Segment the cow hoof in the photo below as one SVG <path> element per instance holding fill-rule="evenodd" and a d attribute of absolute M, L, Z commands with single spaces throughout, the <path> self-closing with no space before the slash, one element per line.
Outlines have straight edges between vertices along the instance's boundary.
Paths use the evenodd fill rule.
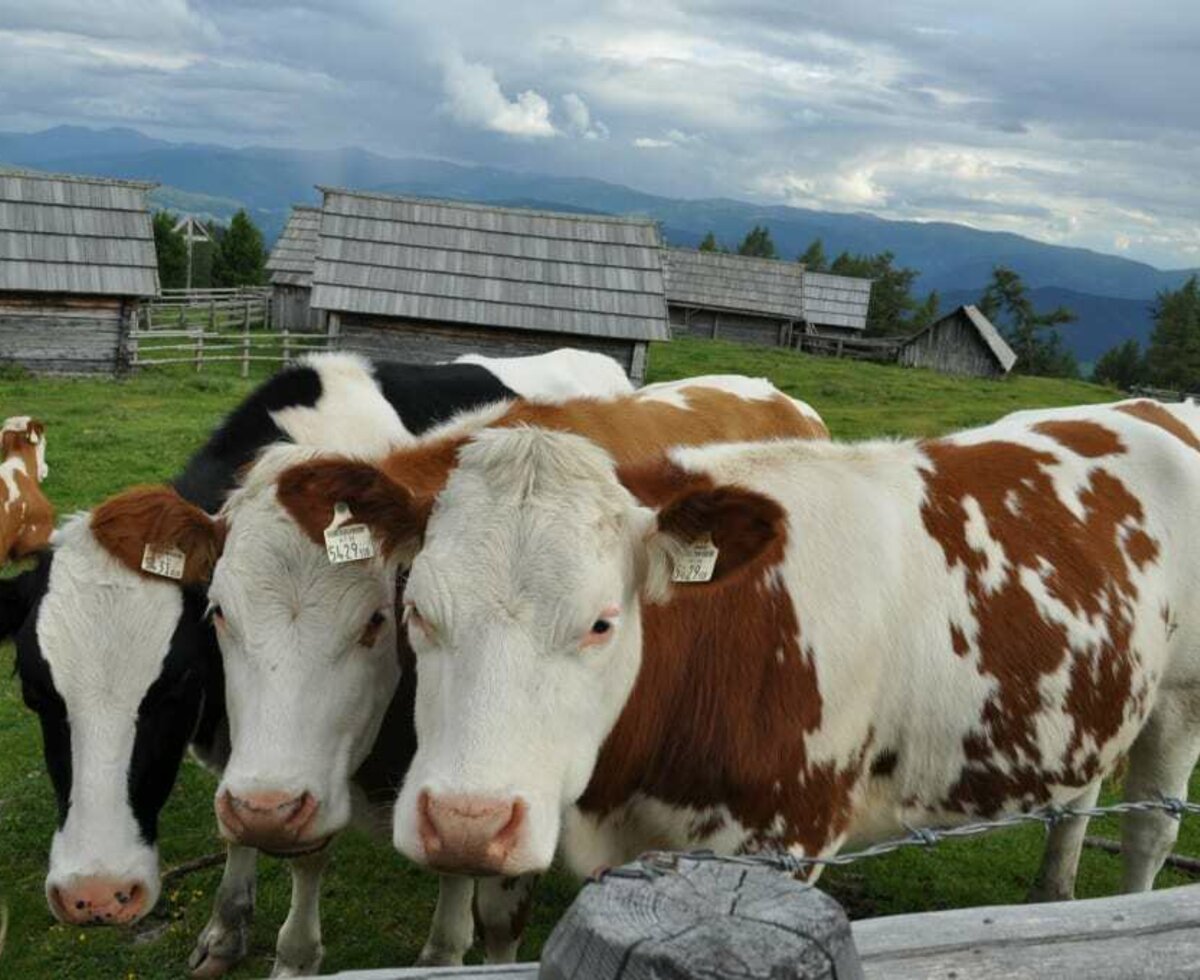
<path fill-rule="evenodd" d="M 322 947 L 318 946 L 311 955 L 285 959 L 278 957 L 275 962 L 270 977 L 275 978 L 298 977 L 314 976 L 318 974 L 324 951 Z"/>
<path fill-rule="evenodd" d="M 453 967 L 462 966 L 464 962 L 464 952 L 438 948 L 427 945 L 422 951 L 416 962 L 415 967 Z"/>
<path fill-rule="evenodd" d="M 223 976 L 244 958 L 248 949 L 249 931 L 248 926 L 227 927 L 218 922 L 211 922 L 198 939 L 196 946 L 189 958 L 188 964 L 193 976 L 199 978 L 214 978 Z"/>

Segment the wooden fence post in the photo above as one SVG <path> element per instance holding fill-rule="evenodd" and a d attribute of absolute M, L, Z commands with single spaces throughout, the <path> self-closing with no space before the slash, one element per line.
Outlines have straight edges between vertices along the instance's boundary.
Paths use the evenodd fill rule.
<path fill-rule="evenodd" d="M 654 854 L 586 886 L 556 927 L 543 950 L 539 980 L 648 980 L 667 977 L 679 980 L 725 976 L 793 978 L 797 980 L 862 980 L 863 974 L 848 921 L 841 907 L 827 895 L 770 867 L 720 859 Z"/>
<path fill-rule="evenodd" d="M 285 367 L 289 361 L 290 355 L 290 335 L 287 325 L 282 328 L 282 363 Z"/>
<path fill-rule="evenodd" d="M 204 334 L 202 329 L 196 332 L 195 357 L 195 371 L 202 371 L 203 355 L 203 342 Z"/>
<path fill-rule="evenodd" d="M 250 343 L 249 320 L 249 307 L 247 303 L 247 313 L 243 328 L 242 356 L 240 376 L 247 379 L 249 371 Z"/>
<path fill-rule="evenodd" d="M 209 305 L 209 329 L 215 332 L 216 328 L 216 302 L 215 298 L 210 298 Z"/>

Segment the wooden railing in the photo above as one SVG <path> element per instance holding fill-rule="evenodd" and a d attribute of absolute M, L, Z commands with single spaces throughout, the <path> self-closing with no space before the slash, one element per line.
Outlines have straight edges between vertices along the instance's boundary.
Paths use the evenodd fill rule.
<path fill-rule="evenodd" d="M 797 350 L 822 356 L 843 357 L 887 363 L 895 363 L 904 338 L 889 337 L 885 338 L 874 338 L 839 336 L 831 336 L 796 333 L 794 337 L 794 345 Z"/>
<path fill-rule="evenodd" d="M 251 362 L 287 363 L 304 352 L 328 349 L 329 339 L 324 333 L 300 333 L 288 330 L 271 331 L 271 291 L 266 286 L 215 289 L 163 290 L 161 296 L 147 302 L 141 307 L 136 328 L 131 331 L 128 362 L 131 367 L 192 364 L 198 372 L 208 363 L 238 362 L 242 378 L 248 376 Z"/>

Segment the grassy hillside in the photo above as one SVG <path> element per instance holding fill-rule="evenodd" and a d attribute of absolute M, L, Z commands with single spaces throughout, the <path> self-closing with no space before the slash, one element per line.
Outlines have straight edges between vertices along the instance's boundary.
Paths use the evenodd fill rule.
<path fill-rule="evenodd" d="M 11 646 L 0 647 L 0 891 L 6 895 L 13 915 L 0 975 L 13 977 L 162 978 L 180 976 L 192 942 L 208 918 L 219 869 L 193 873 L 166 890 L 159 909 L 135 930 L 79 930 L 53 924 L 42 897 L 42 882 L 53 821 L 53 798 L 40 761 L 40 736 L 10 674 Z M 183 370 L 148 374 L 126 381 L 33 379 L 0 374 L 0 412 L 37 414 L 48 422 L 50 477 L 46 488 L 62 514 L 90 504 L 132 483 L 167 478 L 251 384 L 224 373 L 199 375 Z M 785 390 L 814 404 L 839 438 L 932 433 L 985 421 L 1017 408 L 1107 400 L 1113 392 L 1085 384 L 1016 379 L 999 383 L 954 379 L 919 371 L 819 360 L 777 351 L 682 340 L 652 350 L 650 380 L 662 380 L 699 373 L 736 372 L 770 377 Z M 411 963 L 418 951 L 436 898 L 433 880 L 400 860 L 387 845 L 350 833 L 337 843 L 323 898 L 327 971 Z M 858 916 L 1020 900 L 1039 859 L 1041 834 L 1031 829 L 898 856 L 830 874 L 822 882 Z M 211 808 L 214 780 L 189 761 L 161 822 L 164 867 L 219 850 Z M 252 958 L 235 976 L 263 976 L 268 972 L 275 932 L 287 911 L 287 873 L 278 861 L 262 859 Z M 546 879 L 524 954 L 532 959 L 577 886 L 561 873 Z M 1116 890 L 1117 859 L 1090 851 L 1085 857 L 1080 891 L 1091 896 Z M 1185 823 L 1179 850 L 1200 854 L 1200 823 Z M 1177 883 L 1179 876 L 1165 873 L 1159 883 Z"/>

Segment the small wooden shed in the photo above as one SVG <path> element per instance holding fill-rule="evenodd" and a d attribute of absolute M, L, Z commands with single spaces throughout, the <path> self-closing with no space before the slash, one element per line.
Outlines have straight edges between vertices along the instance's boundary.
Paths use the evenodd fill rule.
<path fill-rule="evenodd" d="M 903 342 L 898 355 L 899 363 L 908 366 L 929 368 L 945 373 L 989 377 L 1005 377 L 1010 371 L 1018 358 L 988 318 L 972 305 L 963 305 Z"/>
<path fill-rule="evenodd" d="M 325 316 L 311 307 L 312 280 L 318 242 L 321 208 L 313 206 L 294 205 L 284 229 L 271 252 L 266 265 L 272 290 L 271 325 L 277 330 L 325 332 Z"/>
<path fill-rule="evenodd" d="M 159 283 L 152 223 L 145 196 L 154 184 L 107 179 L 22 172 L 0 173 L 0 362 L 18 363 L 36 371 L 72 373 L 120 371 L 129 362 L 129 333 L 135 327 L 141 300 L 158 294 Z"/>
<path fill-rule="evenodd" d="M 644 219 L 549 212 L 322 188 L 324 198 L 313 278 L 312 308 L 328 313 L 328 330 L 336 346 L 378 356 L 431 364 L 471 352 L 518 357 L 569 345 L 613 356 L 639 385 L 644 379 L 647 343 L 668 339 L 661 245 L 656 224 Z"/>
<path fill-rule="evenodd" d="M 804 271 L 804 308 L 805 332 L 816 336 L 855 338 L 863 336 L 867 323 L 872 280 L 838 275 L 831 273 Z"/>
<path fill-rule="evenodd" d="M 675 334 L 769 345 L 789 345 L 794 329 L 804 320 L 803 287 L 804 269 L 797 263 L 722 253 L 669 247 L 665 253 L 667 299 L 672 330 Z"/>

